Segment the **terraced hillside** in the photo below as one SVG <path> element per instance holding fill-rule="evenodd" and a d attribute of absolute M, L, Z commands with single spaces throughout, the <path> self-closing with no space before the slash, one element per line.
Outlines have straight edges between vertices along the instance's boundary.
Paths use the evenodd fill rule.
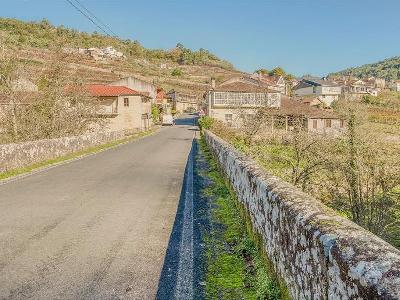
<path fill-rule="evenodd" d="M 24 22 L 12 19 L 0 19 L 0 42 L 7 49 L 12 51 L 23 61 L 30 73 L 34 74 L 32 80 L 44 69 L 57 50 L 63 48 L 76 48 L 103 47 L 112 46 L 119 51 L 123 52 L 126 58 L 118 60 L 95 60 L 86 55 L 78 54 L 69 54 L 66 58 L 68 70 L 75 74 L 85 82 L 92 83 L 106 83 L 122 77 L 131 75 L 157 84 L 165 89 L 177 89 L 188 92 L 202 93 L 209 85 L 211 77 L 223 80 L 242 73 L 234 69 L 230 63 L 221 59 L 204 49 L 193 51 L 180 44 L 170 50 L 160 50 L 146 49 L 137 41 L 126 40 L 94 33 L 79 32 L 75 30 L 52 26 L 48 21 L 44 20 L 40 22 Z M 179 70 L 179 75 L 173 74 L 175 70 Z"/>

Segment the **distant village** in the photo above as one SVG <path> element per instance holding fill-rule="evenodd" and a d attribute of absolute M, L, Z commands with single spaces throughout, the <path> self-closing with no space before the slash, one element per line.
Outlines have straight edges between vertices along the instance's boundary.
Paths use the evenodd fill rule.
<path fill-rule="evenodd" d="M 386 83 L 385 79 L 372 77 L 360 79 L 350 75 L 325 78 L 306 77 L 287 80 L 284 76 L 256 73 L 234 77 L 217 84 L 216 80 L 211 78 L 209 88 L 204 90 L 202 94 L 190 94 L 175 90 L 166 91 L 161 87 L 149 82 L 133 77 L 128 77 L 106 84 L 89 84 L 84 87 L 91 96 L 98 98 L 100 105 L 98 116 L 109 120 L 107 129 L 114 131 L 121 130 L 145 130 L 153 126 L 152 107 L 157 106 L 160 114 L 178 115 L 187 112 L 200 112 L 233 127 L 239 127 L 239 115 L 247 114 L 251 116 L 257 108 L 267 107 L 271 109 L 271 114 L 276 122 L 276 127 L 287 131 L 294 129 L 294 123 L 301 119 L 307 131 L 318 133 L 339 133 L 345 131 L 346 123 L 332 110 L 332 104 L 342 98 L 353 100 L 361 99 L 365 95 L 378 96 L 385 88 L 400 92 L 400 81 Z M 124 54 L 111 47 L 103 48 L 64 48 L 65 53 L 85 55 L 95 60 L 124 59 Z M 35 84 L 26 79 L 20 79 L 14 83 L 14 89 L 19 92 L 39 93 L 38 88 Z M 0 97 L 0 106 L 9 105 L 7 98 Z M 30 102 L 25 97 L 21 97 L 21 106 Z"/>

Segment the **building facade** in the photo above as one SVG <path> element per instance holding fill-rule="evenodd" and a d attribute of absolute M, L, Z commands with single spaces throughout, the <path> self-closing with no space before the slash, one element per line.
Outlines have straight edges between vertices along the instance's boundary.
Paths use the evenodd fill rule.
<path fill-rule="evenodd" d="M 298 85 L 293 88 L 294 94 L 296 96 L 316 96 L 325 106 L 330 107 L 334 101 L 337 101 L 342 93 L 342 87 L 336 83 L 326 80 L 315 78 L 303 78 Z"/>
<path fill-rule="evenodd" d="M 151 100 L 152 103 L 155 103 L 157 94 L 157 87 L 153 84 L 143 80 L 130 76 L 110 83 L 107 85 L 116 86 L 124 86 L 148 96 Z"/>
<path fill-rule="evenodd" d="M 206 111 L 207 115 L 215 119 L 223 122 L 231 126 L 240 126 L 242 115 L 254 115 L 258 109 L 267 107 L 272 108 L 279 108 L 280 106 L 281 95 L 279 91 L 272 91 L 266 88 L 239 78 L 236 81 L 230 80 L 223 83 L 217 87 L 213 88 L 206 92 L 204 96 L 206 104 Z"/>
<path fill-rule="evenodd" d="M 199 98 L 197 95 L 193 94 L 184 93 L 173 90 L 172 90 L 166 94 L 171 99 L 172 103 L 172 110 L 179 114 L 180 113 L 182 113 L 190 111 L 197 111 L 199 107 Z"/>
<path fill-rule="evenodd" d="M 152 125 L 151 114 L 151 106 L 150 97 L 139 92 L 128 88 L 124 86 L 88 85 L 86 87 L 91 96 L 98 98 L 99 104 L 98 116 L 106 119 L 106 129 L 113 131 L 125 130 L 126 131 L 141 131 L 149 129 Z"/>

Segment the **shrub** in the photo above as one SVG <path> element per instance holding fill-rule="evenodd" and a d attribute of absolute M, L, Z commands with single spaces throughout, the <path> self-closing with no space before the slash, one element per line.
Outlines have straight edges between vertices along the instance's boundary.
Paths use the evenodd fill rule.
<path fill-rule="evenodd" d="M 215 121 L 213 118 L 206 116 L 202 117 L 198 120 L 198 122 L 199 126 L 201 130 L 206 129 L 211 129 Z"/>
<path fill-rule="evenodd" d="M 175 68 L 171 73 L 172 76 L 182 76 L 182 70 L 178 68 Z"/>

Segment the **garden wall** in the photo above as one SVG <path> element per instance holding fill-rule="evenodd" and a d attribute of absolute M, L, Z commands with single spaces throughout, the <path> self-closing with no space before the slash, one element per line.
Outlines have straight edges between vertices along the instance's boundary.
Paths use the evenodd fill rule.
<path fill-rule="evenodd" d="M 118 131 L 114 132 L 100 132 L 77 136 L 40 140 L 21 143 L 5 144 L 0 145 L 0 173 L 14 169 L 23 167 L 46 160 L 52 159 L 91 147 L 124 138 L 125 136 L 123 131 Z"/>
<path fill-rule="evenodd" d="M 257 166 L 255 162 L 241 154 L 227 143 L 209 131 L 205 131 L 205 137 L 208 145 L 239 199 L 247 210 L 255 232 L 261 236 L 266 253 L 277 274 L 284 280 L 293 299 L 400 299 L 400 251 L 376 236 L 337 214 L 317 200 L 278 178 L 270 175 Z"/>

